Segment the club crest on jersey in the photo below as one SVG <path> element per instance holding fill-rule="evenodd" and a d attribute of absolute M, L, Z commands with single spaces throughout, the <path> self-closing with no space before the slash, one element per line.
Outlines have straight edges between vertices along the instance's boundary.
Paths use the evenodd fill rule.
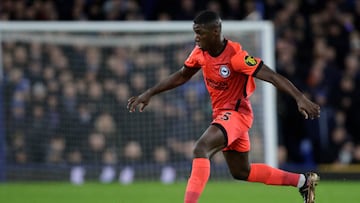
<path fill-rule="evenodd" d="M 250 66 L 253 66 L 257 64 L 257 60 L 252 56 L 245 56 L 245 63 Z"/>
<path fill-rule="evenodd" d="M 230 69 L 225 65 L 221 65 L 219 70 L 220 74 L 223 78 L 226 78 L 230 76 Z"/>

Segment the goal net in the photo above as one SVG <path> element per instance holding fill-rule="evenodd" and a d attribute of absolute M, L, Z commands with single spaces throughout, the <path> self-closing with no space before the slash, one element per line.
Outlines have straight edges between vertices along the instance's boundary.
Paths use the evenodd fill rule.
<path fill-rule="evenodd" d="M 194 36 L 191 22 L 27 22 L 0 22 L 0 71 L 1 84 L 0 135 L 0 180 L 69 180 L 76 184 L 80 184 L 88 180 L 99 180 L 103 182 L 119 181 L 124 184 L 139 180 L 160 180 L 166 183 L 187 179 L 190 169 L 193 143 L 208 126 L 211 120 L 211 110 L 208 95 L 200 72 L 187 83 L 180 87 L 153 97 L 149 105 L 144 112 L 129 113 L 126 107 L 128 98 L 138 94 L 161 80 L 181 67 L 194 45 Z M 277 129 L 276 119 L 275 90 L 268 84 L 257 80 L 257 90 L 252 98 L 255 119 L 251 132 L 251 162 L 265 162 L 273 166 L 277 165 L 276 157 Z M 268 66 L 274 67 L 273 26 L 268 22 L 239 22 L 230 21 L 222 23 L 225 37 L 238 42 L 252 55 L 261 57 Z M 230 176 L 220 152 L 212 158 L 212 177 L 226 179 Z"/>

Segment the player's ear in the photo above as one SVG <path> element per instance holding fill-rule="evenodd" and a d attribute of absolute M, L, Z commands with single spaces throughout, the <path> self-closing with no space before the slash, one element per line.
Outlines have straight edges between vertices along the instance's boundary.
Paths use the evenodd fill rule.
<path fill-rule="evenodd" d="M 213 33 L 215 36 L 219 36 L 221 33 L 220 34 L 221 30 L 218 26 L 213 29 Z"/>

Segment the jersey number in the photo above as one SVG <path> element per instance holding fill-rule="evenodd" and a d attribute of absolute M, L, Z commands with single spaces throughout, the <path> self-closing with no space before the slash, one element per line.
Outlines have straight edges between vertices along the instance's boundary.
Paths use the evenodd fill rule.
<path fill-rule="evenodd" d="M 231 112 L 227 112 L 220 118 L 223 120 L 229 120 L 229 118 L 231 114 Z"/>

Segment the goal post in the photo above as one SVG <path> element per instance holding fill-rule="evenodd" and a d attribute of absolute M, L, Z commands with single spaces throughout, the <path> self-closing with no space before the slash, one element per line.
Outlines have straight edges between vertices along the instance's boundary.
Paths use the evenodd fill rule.
<path fill-rule="evenodd" d="M 199 130 L 203 130 L 211 117 L 208 98 L 202 80 L 202 75 L 198 74 L 186 85 L 168 93 L 164 93 L 153 99 L 145 114 L 126 114 L 120 107 L 125 107 L 123 96 L 137 94 L 137 91 L 154 84 L 160 79 L 180 67 L 194 46 L 194 37 L 191 21 L 153 22 L 89 22 L 77 21 L 75 22 L 0 22 L 0 79 L 3 85 L 0 92 L 7 92 L 0 110 L 3 114 L 0 126 L 4 126 L 0 132 L 0 153 L 0 175 L 0 181 L 7 179 L 55 179 L 56 174 L 63 174 L 63 168 L 70 168 L 85 159 L 93 161 L 102 160 L 93 164 L 89 161 L 84 165 L 90 175 L 97 176 L 94 171 L 101 171 L 108 169 L 108 176 L 115 172 L 117 178 L 121 179 L 119 171 L 131 173 L 125 170 L 127 165 L 135 163 L 134 167 L 139 169 L 140 177 L 155 179 L 158 175 L 158 168 L 169 164 L 179 173 L 188 171 L 190 142 L 185 142 L 200 136 Z M 253 104 L 255 121 L 250 133 L 252 145 L 251 160 L 266 163 L 277 168 L 277 138 L 276 89 L 268 83 L 256 80 L 257 89 L 251 99 Z M 223 33 L 225 37 L 241 43 L 244 49 L 254 56 L 258 56 L 271 68 L 275 68 L 274 29 L 271 21 L 223 21 Z M 36 123 L 34 116 L 45 115 L 54 116 L 60 114 L 56 129 L 50 129 L 50 119 Z M 14 112 L 16 107 L 23 108 L 27 121 L 20 124 L 14 121 Z M 87 130 L 84 126 L 78 129 L 81 119 L 86 120 L 87 112 L 92 118 Z M 62 105 L 61 112 L 49 113 L 53 101 Z M 101 153 L 88 151 L 88 145 L 95 147 L 106 146 Z M 45 176 L 33 175 L 37 170 L 44 170 Z M 194 105 L 187 105 L 193 98 L 201 100 Z M 22 81 L 9 85 L 17 77 L 22 77 Z M 75 114 L 67 113 L 66 108 L 74 108 Z M 142 144 L 137 145 L 133 141 L 133 134 Z M 102 95 L 101 102 L 95 102 L 96 95 Z M 41 123 L 47 130 L 35 129 Z M 50 94 L 53 88 L 58 88 L 56 94 Z M 25 153 L 31 148 L 29 154 L 21 154 L 22 146 Z M 150 146 L 165 145 L 165 152 L 163 147 L 155 148 Z M 113 170 L 101 166 L 116 166 Z M 82 172 L 74 167 L 74 174 Z M 219 160 L 219 169 L 225 163 Z M 75 95 L 76 99 L 72 100 L 67 98 Z M 223 177 L 226 172 L 222 171 L 219 176 Z M 62 153 L 60 162 L 57 153 Z M 112 96 L 106 97 L 110 90 Z M 193 119 L 187 122 L 186 117 Z M 162 113 L 154 113 L 160 109 Z M 186 138 L 179 138 L 183 134 Z M 19 131 L 18 126 L 24 129 Z M 148 156 L 143 153 L 152 154 Z M 176 157 L 172 159 L 167 156 Z"/>

